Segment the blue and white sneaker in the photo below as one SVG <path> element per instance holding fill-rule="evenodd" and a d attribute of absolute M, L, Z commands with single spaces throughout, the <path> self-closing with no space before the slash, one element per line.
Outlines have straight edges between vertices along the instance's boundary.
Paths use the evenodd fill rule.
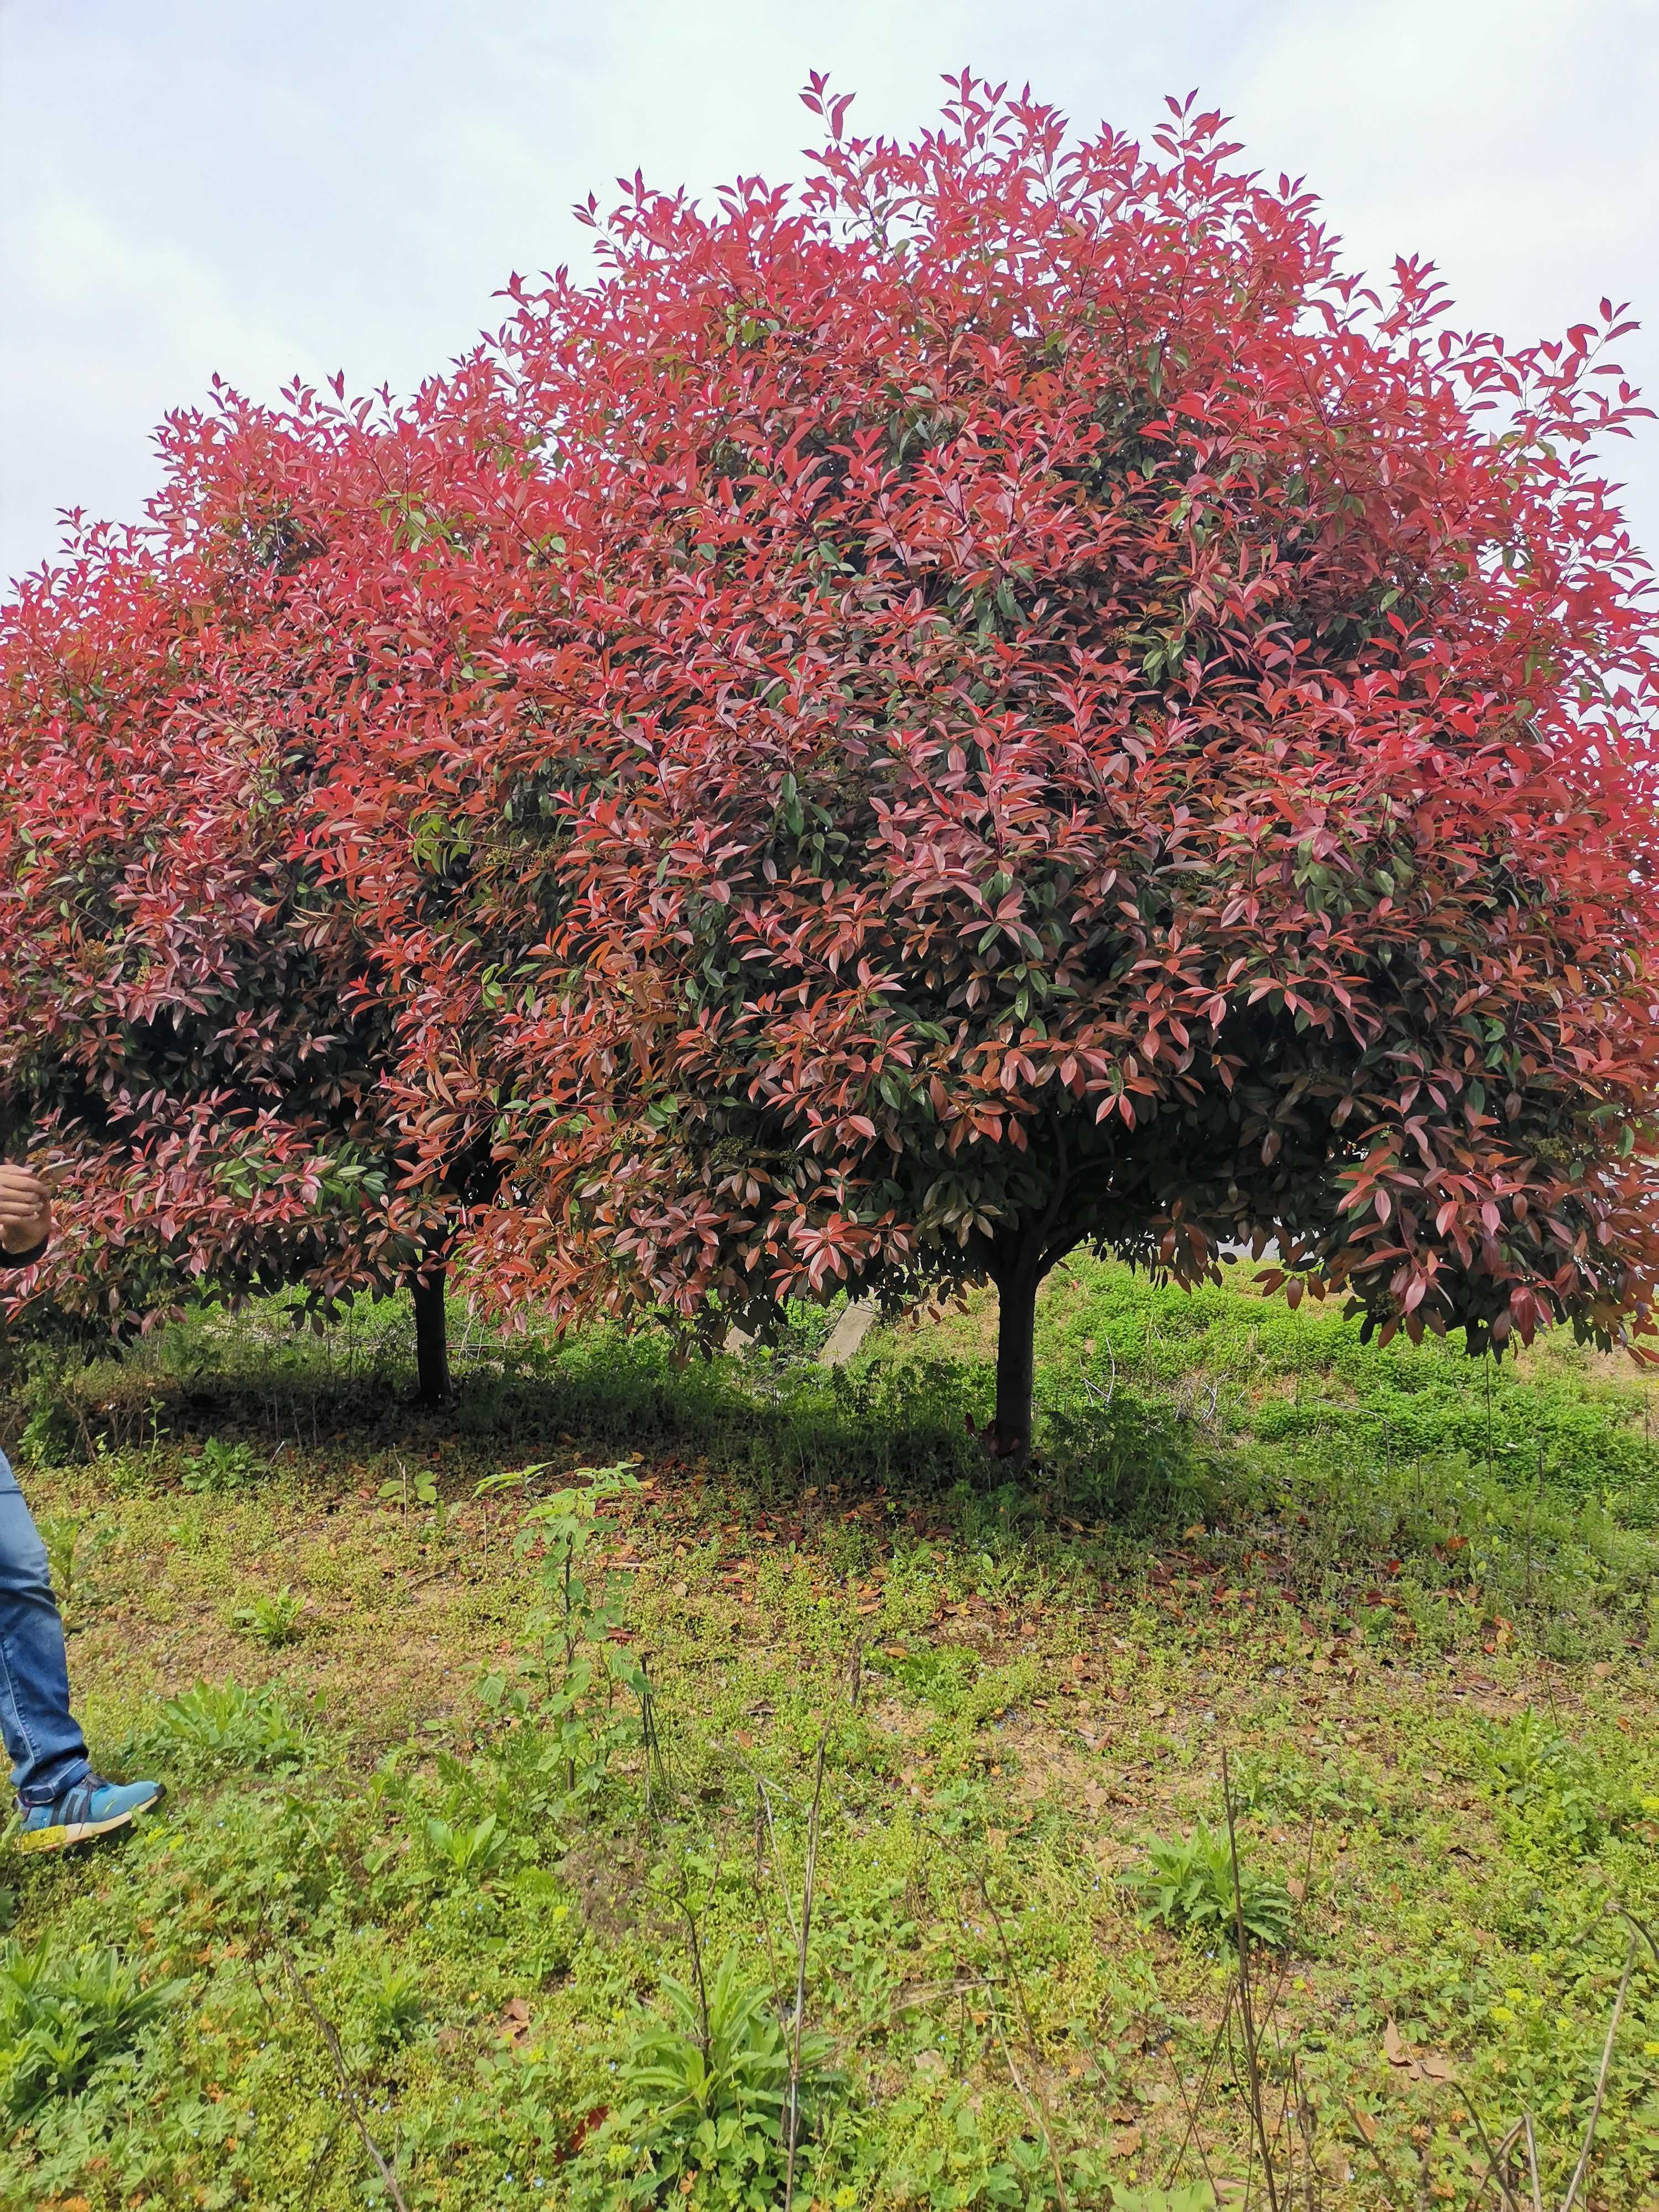
<path fill-rule="evenodd" d="M 157 1803 L 164 1793 L 162 1784 L 150 1780 L 117 1785 L 94 1772 L 48 1804 L 23 1809 L 15 1847 L 20 1850 L 52 1851 L 68 1848 L 130 1825 L 136 1815 Z"/>

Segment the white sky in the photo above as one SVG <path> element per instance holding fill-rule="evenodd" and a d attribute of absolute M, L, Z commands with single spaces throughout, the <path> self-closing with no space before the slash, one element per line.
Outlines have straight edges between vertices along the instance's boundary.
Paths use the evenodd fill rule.
<path fill-rule="evenodd" d="M 491 296 L 509 273 L 584 261 L 587 234 L 570 221 L 570 204 L 641 166 L 653 182 L 706 189 L 738 173 L 793 178 L 817 126 L 795 98 L 812 67 L 858 95 L 853 127 L 907 135 L 933 118 L 947 68 L 1026 82 L 1079 124 L 1151 131 L 1164 94 L 1192 88 L 1232 114 L 1254 166 L 1307 177 L 1360 266 L 1383 270 L 1397 251 L 1437 262 L 1466 319 L 1521 341 L 1559 331 L 1611 293 L 1650 325 L 1622 347 L 1625 366 L 1659 393 L 1659 0 L 0 0 L 0 579 L 18 574 L 53 551 L 60 507 L 130 519 L 155 482 L 150 430 L 167 408 L 200 398 L 214 370 L 256 397 L 343 368 L 350 386 L 409 388 L 501 316 Z M 1608 453 L 1641 544 L 1659 555 L 1659 425 Z"/>

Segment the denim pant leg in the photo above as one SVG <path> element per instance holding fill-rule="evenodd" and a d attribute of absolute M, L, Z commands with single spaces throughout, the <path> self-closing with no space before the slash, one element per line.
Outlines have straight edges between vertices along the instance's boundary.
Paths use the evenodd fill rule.
<path fill-rule="evenodd" d="M 47 1555 L 9 1462 L 0 1453 L 0 1735 L 13 1762 L 13 1782 L 21 1805 L 47 1804 L 90 1771 L 84 1741 L 70 1709 L 63 1623 L 50 1583 Z"/>

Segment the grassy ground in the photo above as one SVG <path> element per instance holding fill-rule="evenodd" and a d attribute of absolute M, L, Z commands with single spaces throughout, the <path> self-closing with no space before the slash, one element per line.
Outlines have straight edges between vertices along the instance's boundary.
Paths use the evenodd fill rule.
<path fill-rule="evenodd" d="M 382 1307 L 317 1343 L 268 1308 L 233 1326 L 203 1316 L 119 1367 L 36 1363 L 16 1378 L 8 1443 L 52 1547 L 72 1625 L 71 1667 L 100 1762 L 166 1776 L 169 1804 L 131 1839 L 58 1861 L 8 1853 L 0 1982 L 0 2203 L 9 2206 L 390 2206 L 1208 2207 L 1345 2206 L 1471 2204 L 1498 2137 L 1531 2113 L 1547 2206 L 1561 2205 L 1601 2089 L 1583 2203 L 1607 2212 L 1659 2203 L 1659 1751 L 1653 1729 L 1659 1450 L 1639 1376 L 1555 1341 L 1494 1372 L 1436 1346 L 1369 1351 L 1335 1315 L 1228 1289 L 1186 1297 L 1085 1265 L 1055 1279 L 1041 1316 L 1043 1470 L 1027 1488 L 998 1487 L 966 1430 L 988 1409 L 987 1304 L 877 1335 L 848 1373 L 815 1366 L 820 1316 L 776 1353 L 677 1370 L 660 1342 L 463 1340 L 464 1398 L 441 1424 L 407 1412 L 407 1316 Z"/>

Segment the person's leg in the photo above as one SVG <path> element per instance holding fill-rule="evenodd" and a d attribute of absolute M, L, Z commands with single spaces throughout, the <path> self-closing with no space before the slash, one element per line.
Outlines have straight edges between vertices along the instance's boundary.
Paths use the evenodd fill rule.
<path fill-rule="evenodd" d="M 13 1781 L 21 1808 L 46 1807 L 87 1778 L 91 1770 L 82 1735 L 70 1709 L 64 1629 L 50 1579 L 46 1553 L 9 1465 L 0 1453 L 0 1734 L 13 1763 Z"/>

